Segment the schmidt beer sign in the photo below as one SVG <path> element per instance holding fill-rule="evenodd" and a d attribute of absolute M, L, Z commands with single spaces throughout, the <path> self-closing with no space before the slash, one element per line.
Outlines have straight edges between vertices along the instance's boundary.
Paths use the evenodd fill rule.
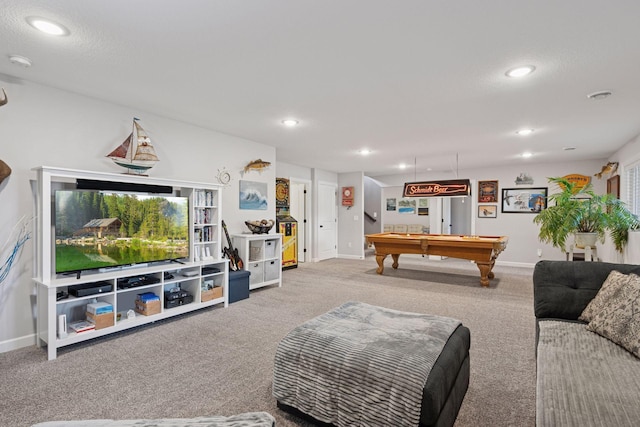
<path fill-rule="evenodd" d="M 426 182 L 421 182 L 405 183 L 404 186 L 403 197 L 436 197 L 465 196 L 469 196 L 471 192 L 470 182 L 467 178 L 463 180 L 449 180 Z"/>

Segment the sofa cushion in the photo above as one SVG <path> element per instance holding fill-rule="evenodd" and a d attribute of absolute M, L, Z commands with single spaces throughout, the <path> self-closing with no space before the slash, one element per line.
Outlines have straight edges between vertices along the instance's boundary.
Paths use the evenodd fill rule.
<path fill-rule="evenodd" d="M 621 273 L 614 269 L 609 275 L 596 295 L 589 303 L 578 319 L 589 323 L 594 317 L 597 314 L 606 306 L 608 301 L 622 286 L 628 282 L 631 276 Z"/>
<path fill-rule="evenodd" d="M 542 260 L 536 264 L 533 275 L 534 289 L 534 309 L 536 318 L 558 318 L 572 320 L 577 320 L 580 315 L 587 305 L 596 295 L 611 271 L 616 270 L 626 274 L 631 273 L 640 274 L 640 265 L 621 264 L 601 262 L 587 262 Z"/>
<path fill-rule="evenodd" d="M 587 324 L 566 321 L 540 320 L 540 339 L 538 345 L 537 369 L 536 416 L 538 426 L 640 426 L 640 406 L 637 401 L 640 394 L 640 361 L 628 351 L 608 340 L 587 330 Z"/>
<path fill-rule="evenodd" d="M 630 275 L 628 280 L 606 301 L 605 305 L 600 312 L 596 314 L 592 321 L 588 324 L 588 330 L 592 331 L 620 345 L 638 357 L 640 357 L 640 276 L 634 275 Z"/>

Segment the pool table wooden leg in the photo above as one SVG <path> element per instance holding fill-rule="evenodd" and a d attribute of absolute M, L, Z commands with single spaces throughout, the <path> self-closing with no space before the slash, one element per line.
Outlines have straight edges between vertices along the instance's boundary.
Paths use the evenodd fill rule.
<path fill-rule="evenodd" d="M 398 262 L 400 254 L 391 254 L 393 261 L 392 267 L 395 269 L 397 269 L 399 264 Z"/>
<path fill-rule="evenodd" d="M 387 255 L 388 254 L 376 254 L 376 261 L 378 265 L 376 272 L 381 275 L 383 273 L 384 269 L 384 261 Z"/>
<path fill-rule="evenodd" d="M 480 282 L 483 287 L 489 287 L 489 280 L 494 278 L 494 275 L 492 271 L 493 262 L 475 262 L 479 269 L 481 277 Z"/>

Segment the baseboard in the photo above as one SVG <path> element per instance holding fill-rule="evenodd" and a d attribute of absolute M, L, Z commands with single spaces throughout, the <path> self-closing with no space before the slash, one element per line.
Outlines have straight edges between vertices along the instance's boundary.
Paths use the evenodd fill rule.
<path fill-rule="evenodd" d="M 497 259 L 495 265 L 512 267 L 529 268 L 533 269 L 534 268 L 536 263 L 532 263 L 512 262 L 502 262 L 498 260 Z"/>
<path fill-rule="evenodd" d="M 25 336 L 4 341 L 0 342 L 0 353 L 8 352 L 9 351 L 16 350 L 20 348 L 32 346 L 36 345 L 36 334 L 31 334 L 26 336 Z"/>
<path fill-rule="evenodd" d="M 342 254 L 338 254 L 338 258 L 341 259 L 345 259 L 362 260 L 366 258 L 363 256 L 356 255 Z"/>

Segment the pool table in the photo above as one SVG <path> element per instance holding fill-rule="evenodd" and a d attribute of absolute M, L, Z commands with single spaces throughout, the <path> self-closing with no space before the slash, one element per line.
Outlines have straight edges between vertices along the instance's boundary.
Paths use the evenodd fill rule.
<path fill-rule="evenodd" d="M 480 271 L 480 284 L 485 287 L 489 287 L 489 280 L 495 278 L 492 270 L 498 255 L 507 247 L 508 236 L 476 236 L 454 235 L 426 234 L 388 233 L 366 234 L 367 245 L 375 247 L 376 261 L 378 265 L 377 273 L 382 274 L 384 270 L 383 263 L 387 255 L 391 255 L 393 259 L 392 268 L 397 269 L 400 254 L 412 254 L 437 255 L 471 260 L 475 262 Z"/>

